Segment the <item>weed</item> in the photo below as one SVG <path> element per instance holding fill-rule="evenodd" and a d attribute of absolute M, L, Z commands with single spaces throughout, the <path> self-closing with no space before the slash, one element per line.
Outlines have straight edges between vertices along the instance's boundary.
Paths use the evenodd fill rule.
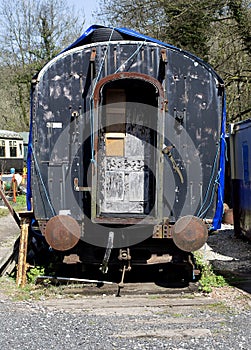
<path fill-rule="evenodd" d="M 27 273 L 27 279 L 29 283 L 33 283 L 34 284 L 35 282 L 37 277 L 39 276 L 43 276 L 45 272 L 45 268 L 40 266 L 36 267 L 34 267 L 29 269 Z"/>
<path fill-rule="evenodd" d="M 196 252 L 195 254 L 196 262 L 201 272 L 201 276 L 199 282 L 199 290 L 203 292 L 208 293 L 212 292 L 212 288 L 215 287 L 222 287 L 228 285 L 228 284 L 223 276 L 219 275 L 216 274 L 213 269 L 212 265 L 204 261 L 202 256 L 200 253 Z"/>

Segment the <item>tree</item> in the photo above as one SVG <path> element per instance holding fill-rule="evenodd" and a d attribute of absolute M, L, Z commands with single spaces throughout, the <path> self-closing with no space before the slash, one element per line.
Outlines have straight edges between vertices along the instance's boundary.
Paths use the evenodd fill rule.
<path fill-rule="evenodd" d="M 212 1 L 204 0 L 196 0 L 184 2 L 183 0 L 176 0 L 174 1 L 164 1 L 163 4 L 166 20 L 168 24 L 166 31 L 166 36 L 170 42 L 174 43 L 175 45 L 191 52 L 205 60 L 209 60 L 209 52 L 210 48 L 209 44 L 209 40 L 212 34 L 211 25 L 214 22 L 218 20 L 224 1 L 218 0 L 210 0 Z"/>
<path fill-rule="evenodd" d="M 227 99 L 227 113 L 229 122 L 248 118 L 251 114 L 251 71 L 250 67 L 251 47 L 251 0 L 189 0 L 185 2 L 180 0 L 100 0 L 100 13 L 103 13 L 105 22 L 113 26 L 126 26 L 152 36 L 193 53 L 210 63 L 221 76 L 225 82 Z"/>
<path fill-rule="evenodd" d="M 0 121 L 1 129 L 7 129 L 19 131 L 23 131 L 21 127 L 17 127 L 16 123 L 17 115 L 20 115 L 21 113 L 18 101 L 18 92 L 16 86 L 12 82 L 12 72 L 10 68 L 6 67 L 0 67 L 0 93 L 1 97 L 0 102 Z"/>
<path fill-rule="evenodd" d="M 0 90 L 4 89 L 5 84 L 14 94 L 14 96 L 10 95 L 8 100 L 12 101 L 11 106 L 16 105 L 15 112 L 16 116 L 15 120 L 19 120 L 19 129 L 27 129 L 29 124 L 29 104 L 30 84 L 32 76 L 49 60 L 53 57 L 80 35 L 83 29 L 84 19 L 84 14 L 81 19 L 76 15 L 73 7 L 69 7 L 66 0 L 13 0 L 10 2 L 1 2 L 0 33 L 1 33 L 0 40 L 1 45 L 0 54 L 0 62 L 1 68 L 8 72 L 7 80 L 4 84 L 4 75 L 0 86 Z M 0 117 L 4 123 L 4 115 L 9 114 L 4 106 L 0 104 Z"/>
<path fill-rule="evenodd" d="M 103 20 L 103 24 L 108 24 L 112 26 L 127 27 L 131 28 L 140 32 L 154 37 L 161 40 L 165 37 L 162 37 L 163 29 L 166 25 L 164 17 L 163 6 L 161 6 L 162 0 L 99 0 L 99 10 L 96 14 L 98 18 Z"/>
<path fill-rule="evenodd" d="M 229 122 L 234 122 L 246 119 L 251 116 L 251 71 L 250 67 L 251 59 L 251 4 L 249 0 L 242 1 L 238 0 L 230 0 L 218 22 L 214 22 L 212 37 L 209 42 L 210 46 L 210 62 L 212 65 L 222 77 L 225 83 L 227 94 L 227 113 Z"/>
<path fill-rule="evenodd" d="M 192 0 L 184 2 L 183 0 L 117 0 L 113 1 L 101 0 L 100 5 L 101 11 L 104 15 L 108 23 L 114 26 L 128 26 L 145 34 L 151 35 L 160 40 L 165 41 L 189 51 L 197 55 L 202 58 L 207 59 L 209 51 L 208 40 L 210 37 L 210 23 L 218 18 L 219 13 L 223 5 L 223 0 Z"/>
<path fill-rule="evenodd" d="M 248 53 L 251 57 L 251 2 L 248 0 L 230 0 L 228 4 L 229 4 L 229 11 L 232 16 L 233 19 L 236 23 L 237 31 L 239 35 L 243 42 L 245 50 L 247 50 Z"/>

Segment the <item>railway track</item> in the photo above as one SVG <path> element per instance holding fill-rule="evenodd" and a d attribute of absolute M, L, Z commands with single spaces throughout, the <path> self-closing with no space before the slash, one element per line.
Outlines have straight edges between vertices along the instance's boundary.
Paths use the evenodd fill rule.
<path fill-rule="evenodd" d="M 235 237 L 233 227 L 229 225 L 223 225 L 221 230 L 212 236 L 210 236 L 206 245 L 201 251 L 205 259 L 209 261 L 219 273 L 227 277 L 232 285 L 245 291 L 251 294 L 251 243 L 243 241 Z M 14 270 L 18 260 L 18 253 L 20 229 L 11 214 L 0 218 L 0 276 L 11 273 Z M 177 293 L 180 292 L 186 293 L 193 289 L 193 283 L 190 283 L 188 287 L 184 285 L 180 285 L 176 284 L 175 289 Z M 137 283 L 133 283 L 129 289 L 126 283 L 126 288 L 122 289 L 122 293 L 137 294 Z M 77 281 L 71 278 L 65 279 L 62 278 L 57 281 L 53 280 L 58 284 L 65 284 L 74 283 Z M 117 288 L 117 283 L 111 286 L 109 286 L 104 283 L 95 283 L 98 285 L 105 285 L 100 291 L 101 294 L 106 293 L 105 288 Z M 154 288 L 159 288 L 157 293 L 166 293 L 166 285 L 160 284 Z M 85 289 L 89 294 L 87 286 L 89 285 L 92 291 L 93 282 L 86 284 L 84 280 L 78 281 L 82 284 L 85 284 Z M 149 280 L 144 280 L 145 284 L 141 284 L 147 289 Z M 136 278 L 133 282 L 140 282 Z M 60 277 L 65 277 L 62 273 Z M 172 285 L 167 285 L 167 287 L 172 287 Z M 40 282 L 44 281 L 41 278 Z M 105 276 L 102 278 L 105 280 Z"/>
<path fill-rule="evenodd" d="M 229 289 L 224 290 L 224 299 L 219 295 L 204 296 L 191 290 L 188 294 L 181 290 L 172 290 L 157 286 L 151 283 L 136 283 L 127 285 L 120 299 L 115 297 L 116 289 L 115 285 L 105 285 L 101 288 L 97 288 L 93 285 L 66 286 L 55 294 L 41 296 L 39 300 L 34 300 L 14 302 L 9 300 L 3 300 L 0 291 L 0 344 L 5 341 L 4 350 L 13 350 L 13 343 L 18 344 L 20 348 L 38 349 L 42 348 L 115 350 L 120 349 L 174 349 L 203 349 L 212 350 L 216 349 L 245 350 L 249 349 L 250 341 L 250 331 L 247 325 L 250 318 L 250 297 L 249 303 L 241 304 L 241 300 L 247 296 Z M 6 329 L 13 328 L 11 340 L 6 335 Z M 231 298 L 232 304 L 227 300 Z"/>
<path fill-rule="evenodd" d="M 28 301 L 12 301 L 13 291 L 9 294 L 5 294 L 2 288 L 0 292 L 0 315 L 4 315 L 0 320 L 0 348 L 2 341 L 4 350 L 13 349 L 18 342 L 20 348 L 29 348 L 33 350 L 40 348 L 57 348 L 59 343 L 61 348 L 88 349 L 162 349 L 205 349 L 209 350 L 220 349 L 248 349 L 250 344 L 250 333 L 247 325 L 250 319 L 251 301 L 250 294 L 237 288 L 225 287 L 214 290 L 211 294 L 206 296 L 199 292 L 197 283 L 191 283 L 185 287 L 168 288 L 154 283 L 126 283 L 121 292 L 121 297 L 116 299 L 117 283 L 111 284 L 83 283 L 73 284 L 65 282 L 55 289 L 46 288 L 46 292 L 38 298 L 33 294 L 36 289 L 41 291 L 45 289 L 34 286 L 34 291 L 29 296 Z M 218 268 L 226 272 L 231 267 L 235 272 L 239 263 L 239 272 L 243 274 L 244 268 L 248 271 L 250 255 L 249 245 L 233 238 L 232 232 L 228 231 L 224 237 L 220 234 L 210 237 L 208 243 L 213 249 L 204 252 L 208 259 Z M 19 234 L 19 230 L 11 216 L 0 220 L 0 246 L 1 258 L 4 248 L 9 247 L 9 259 L 13 253 L 13 243 Z M 227 247 L 226 238 L 232 248 L 228 253 L 232 259 L 226 260 L 226 252 L 219 250 L 223 246 Z M 7 336 L 8 330 L 13 328 L 14 323 L 11 340 Z M 233 245 L 234 241 L 239 247 L 239 254 L 237 247 Z M 45 336 L 49 331 L 50 337 Z M 0 264 L 3 272 L 3 263 Z"/>

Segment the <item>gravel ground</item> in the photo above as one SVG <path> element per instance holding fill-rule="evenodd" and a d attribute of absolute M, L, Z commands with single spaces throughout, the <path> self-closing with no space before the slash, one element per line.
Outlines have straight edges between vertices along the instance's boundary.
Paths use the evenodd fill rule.
<path fill-rule="evenodd" d="M 209 350 L 224 349 L 230 350 L 235 349 L 250 349 L 251 336 L 250 323 L 251 311 L 247 310 L 238 313 L 219 304 L 200 305 L 173 306 L 175 307 L 165 306 L 163 299 L 161 306 L 136 307 L 132 304 L 130 308 L 120 310 L 116 308 L 109 313 L 103 313 L 98 309 L 93 310 L 89 309 L 67 310 L 49 307 L 38 304 L 23 302 L 14 304 L 3 300 L 0 305 L 0 348 L 5 350 L 26 349 L 32 350 L 47 349 L 93 349 L 97 350 L 134 349 L 168 349 L 172 350 L 193 349 L 205 349 Z M 109 304 L 110 298 L 103 297 L 104 306 Z M 138 301 L 133 298 L 132 302 Z"/>
<path fill-rule="evenodd" d="M 117 298 L 113 295 L 103 294 L 88 296 L 78 293 L 72 298 L 60 295 L 51 297 L 43 297 L 39 300 L 17 301 L 0 291 L 0 349 L 7 350 L 25 349 L 34 350 L 68 349 L 105 350 L 141 349 L 150 350 L 158 349 L 186 350 L 199 349 L 216 350 L 220 349 L 233 350 L 242 349 L 249 350 L 251 346 L 251 299 L 250 294 L 239 288 L 224 287 L 214 289 L 212 293 L 206 296 L 191 290 L 190 294 L 179 292 L 179 296 L 168 292 L 159 294 L 127 295 L 123 292 L 121 298 Z M 209 237 L 208 243 L 201 249 L 204 257 L 220 270 L 246 275 L 251 273 L 251 258 L 250 249 L 251 245 L 236 238 L 232 227 L 224 227 L 220 231 Z"/>
<path fill-rule="evenodd" d="M 244 240 L 240 238 L 236 237 L 233 226 L 229 225 L 222 225 L 221 229 L 210 235 L 207 242 L 201 250 L 204 255 L 206 260 L 210 261 L 218 269 L 224 271 L 232 271 L 238 273 L 251 273 L 251 242 Z"/>
<path fill-rule="evenodd" d="M 245 291 L 251 294 L 251 242 L 240 238 L 236 237 L 233 226 L 229 225 L 222 225 L 221 229 L 210 235 L 207 242 L 201 250 L 201 252 L 205 260 L 211 263 L 216 271 L 223 275 L 228 277 L 229 280 L 234 279 L 232 284 Z"/>

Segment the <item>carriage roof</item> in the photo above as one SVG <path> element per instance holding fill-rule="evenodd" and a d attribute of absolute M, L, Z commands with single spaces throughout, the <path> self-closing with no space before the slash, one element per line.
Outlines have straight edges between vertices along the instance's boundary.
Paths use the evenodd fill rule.
<path fill-rule="evenodd" d="M 21 135 L 18 133 L 14 131 L 4 130 L 0 130 L 0 138 L 3 139 L 17 139 L 21 140 L 23 139 Z"/>

